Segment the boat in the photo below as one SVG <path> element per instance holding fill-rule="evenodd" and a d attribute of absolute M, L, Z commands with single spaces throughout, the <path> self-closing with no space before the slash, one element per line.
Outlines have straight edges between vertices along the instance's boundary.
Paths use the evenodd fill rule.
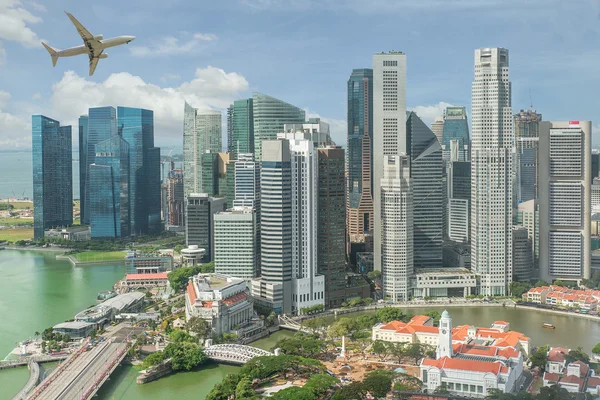
<path fill-rule="evenodd" d="M 555 326 L 551 324 L 547 323 L 543 323 L 543 328 L 551 329 L 555 329 Z"/>

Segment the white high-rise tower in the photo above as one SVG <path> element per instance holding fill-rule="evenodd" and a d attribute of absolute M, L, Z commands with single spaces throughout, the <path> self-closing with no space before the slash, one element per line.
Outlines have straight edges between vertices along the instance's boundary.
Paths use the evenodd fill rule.
<path fill-rule="evenodd" d="M 448 312 L 445 310 L 442 314 L 439 323 L 439 328 L 438 345 L 436 351 L 436 358 L 439 359 L 445 357 L 453 357 L 452 326 L 452 320 Z"/>
<path fill-rule="evenodd" d="M 471 178 L 472 182 L 471 203 L 471 236 L 472 240 L 471 259 L 471 267 L 480 277 L 480 293 L 486 295 L 502 296 L 507 294 L 512 275 L 512 181 L 514 177 L 514 170 L 512 161 L 514 148 L 513 119 L 511 104 L 511 86 L 508 75 L 509 58 L 507 48 L 484 48 L 475 50 L 475 79 L 472 85 L 472 151 Z"/>
<path fill-rule="evenodd" d="M 374 228 L 374 269 L 382 271 L 383 277 L 384 292 L 388 288 L 408 287 L 408 282 L 395 282 L 396 279 L 409 280 L 412 273 L 412 261 L 410 270 L 400 275 L 386 275 L 386 270 L 390 271 L 383 265 L 388 261 L 383 258 L 383 230 L 386 224 L 382 210 L 382 180 L 384 176 L 384 156 L 393 156 L 404 156 L 408 154 L 406 134 L 406 55 L 400 52 L 374 54 L 373 59 L 373 155 L 373 180 Z M 402 213 L 391 212 L 391 203 L 386 206 L 389 215 Z M 399 296 L 393 300 L 399 299 L 400 295 L 394 288 L 393 292 Z M 412 260 L 412 243 L 410 253 L 410 260 Z M 392 220 L 386 225 L 391 226 Z"/>

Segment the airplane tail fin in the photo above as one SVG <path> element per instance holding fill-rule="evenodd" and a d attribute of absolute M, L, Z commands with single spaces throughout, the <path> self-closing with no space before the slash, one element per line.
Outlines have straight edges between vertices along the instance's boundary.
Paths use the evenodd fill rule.
<path fill-rule="evenodd" d="M 52 58 L 53 67 L 54 65 L 55 67 L 58 59 L 58 51 L 60 50 L 55 49 L 43 42 L 42 43 L 42 44 L 46 49 L 51 56 Z"/>

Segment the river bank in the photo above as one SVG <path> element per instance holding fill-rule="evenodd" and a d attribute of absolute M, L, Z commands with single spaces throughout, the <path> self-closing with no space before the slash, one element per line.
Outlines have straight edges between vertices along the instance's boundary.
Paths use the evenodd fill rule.
<path fill-rule="evenodd" d="M 530 306 L 515 304 L 515 308 L 525 309 L 538 311 L 548 313 L 560 315 L 567 315 L 573 317 L 587 319 L 595 321 L 600 323 L 600 316 L 597 316 L 572 312 L 555 310 L 541 308 Z"/>

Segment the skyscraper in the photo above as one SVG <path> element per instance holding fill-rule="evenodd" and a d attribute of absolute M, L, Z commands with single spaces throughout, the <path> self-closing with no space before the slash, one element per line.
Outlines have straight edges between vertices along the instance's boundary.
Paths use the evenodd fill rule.
<path fill-rule="evenodd" d="M 517 169 L 515 187 L 516 193 L 515 200 L 517 203 L 524 202 L 538 198 L 538 170 L 539 158 L 538 154 L 539 150 L 539 124 L 542 119 L 542 115 L 535 112 L 535 110 L 522 110 L 514 116 L 514 123 L 516 146 L 516 153 L 518 160 L 516 163 Z"/>
<path fill-rule="evenodd" d="M 325 304 L 327 308 L 339 307 L 346 300 L 345 289 L 346 285 L 345 270 L 345 198 L 345 165 L 344 148 L 333 147 L 318 148 L 318 235 L 317 239 L 318 247 L 317 251 L 318 273 L 324 276 L 325 282 Z"/>
<path fill-rule="evenodd" d="M 88 115 L 83 115 L 79 117 L 78 123 L 79 145 L 79 189 L 80 211 L 80 223 L 83 223 L 86 206 L 85 199 L 86 176 L 88 165 L 86 161 L 87 157 L 87 141 L 88 135 L 87 131 L 88 127 Z"/>
<path fill-rule="evenodd" d="M 129 197 L 130 166 L 129 159 L 129 145 L 120 135 L 115 135 L 95 145 L 96 152 L 94 158 L 95 162 L 89 166 L 89 187 L 90 233 L 92 239 L 102 239 L 121 238 L 130 235 L 131 222 L 129 212 L 130 208 Z"/>
<path fill-rule="evenodd" d="M 259 306 L 271 309 L 278 313 L 290 313 L 292 309 L 292 193 L 290 146 L 288 140 L 267 140 L 262 143 L 262 154 L 260 174 L 261 188 L 260 194 L 261 208 L 260 224 L 261 228 L 261 278 L 252 281 L 252 295 Z"/>
<path fill-rule="evenodd" d="M 431 131 L 434 133 L 440 144 L 442 143 L 443 132 L 444 128 L 444 121 L 443 117 L 442 117 L 437 116 L 431 126 Z"/>
<path fill-rule="evenodd" d="M 277 133 L 282 132 L 286 123 L 303 123 L 305 120 L 305 111 L 297 107 L 270 96 L 259 93 L 254 93 L 252 101 L 254 124 L 253 122 L 255 156 L 257 160 L 262 160 L 262 141 L 277 139 Z"/>
<path fill-rule="evenodd" d="M 412 209 L 413 216 L 414 268 L 442 268 L 442 250 L 444 207 L 444 194 L 442 177 L 443 173 L 442 154 L 441 145 L 432 131 L 414 112 L 408 112 L 406 122 L 406 136 L 408 153 L 410 157 L 409 164 L 410 175 L 412 182 L 412 194 L 413 198 Z"/>
<path fill-rule="evenodd" d="M 186 197 L 186 214 L 185 218 L 186 234 L 186 246 L 196 245 L 200 248 L 205 249 L 205 253 L 204 260 L 208 262 L 214 260 L 214 218 L 215 214 L 226 210 L 226 203 L 224 198 L 217 198 L 209 196 L 204 193 L 192 193 Z"/>
<path fill-rule="evenodd" d="M 73 224 L 72 158 L 72 133 L 71 126 L 60 126 L 60 122 L 41 115 L 33 115 L 32 122 L 33 201 L 34 205 L 34 240 L 43 239 L 45 230 L 52 227 L 65 227 Z"/>
<path fill-rule="evenodd" d="M 347 235 L 348 243 L 347 252 L 350 257 L 358 251 L 366 251 L 371 250 L 374 219 L 373 214 L 372 174 L 373 122 L 373 69 L 354 69 L 347 84 L 347 116 L 348 120 L 346 165 L 347 175 L 346 196 Z"/>
<path fill-rule="evenodd" d="M 231 153 L 219 152 L 217 159 L 217 183 L 219 196 L 224 196 L 226 200 L 227 208 L 232 208 L 235 195 L 235 161 L 231 157 Z"/>
<path fill-rule="evenodd" d="M 226 275 L 249 280 L 257 277 L 260 271 L 260 264 L 256 231 L 257 227 L 256 212 L 250 207 L 235 207 L 226 211 L 220 212 L 214 215 L 214 250 L 215 272 Z"/>
<path fill-rule="evenodd" d="M 528 282 L 533 278 L 533 259 L 531 242 L 528 236 L 528 232 L 527 228 L 516 225 L 513 228 L 513 279 L 517 281 Z"/>
<path fill-rule="evenodd" d="M 254 127 L 253 104 L 253 98 L 248 99 L 236 100 L 228 109 L 228 147 L 227 151 L 232 154 L 232 160 L 237 160 L 238 153 L 254 153 Z"/>
<path fill-rule="evenodd" d="M 471 183 L 471 162 L 452 161 L 450 158 L 447 174 L 448 189 L 447 193 L 448 197 L 448 210 L 447 214 L 448 222 L 448 236 L 450 240 L 457 242 L 464 243 L 469 242 L 470 234 L 470 219 Z M 458 141 L 452 140 L 451 146 Z"/>
<path fill-rule="evenodd" d="M 202 164 L 202 155 L 207 152 L 216 153 L 221 152 L 221 137 L 222 133 L 221 118 L 221 112 L 209 110 L 198 110 L 185 103 L 184 110 L 183 160 L 184 172 L 184 195 L 187 196 L 191 193 L 198 193 L 202 192 L 203 183 Z"/>
<path fill-rule="evenodd" d="M 465 107 L 447 107 L 444 113 L 443 131 L 440 143 L 442 145 L 444 153 L 444 160 L 450 160 L 450 145 L 453 140 L 458 141 L 458 146 L 456 149 L 458 157 L 457 161 L 470 161 L 469 150 L 470 142 L 469 135 L 469 131 L 466 111 Z"/>
<path fill-rule="evenodd" d="M 185 200 L 183 188 L 183 171 L 180 169 L 171 169 L 166 179 L 167 189 L 168 217 L 165 218 L 168 225 L 179 226 L 184 226 L 185 204 Z"/>
<path fill-rule="evenodd" d="M 85 163 L 86 169 L 85 190 L 85 195 L 79 195 L 84 198 L 85 206 L 82 223 L 86 224 L 90 224 L 90 187 L 89 166 L 95 162 L 95 156 L 96 152 L 95 145 L 117 134 L 117 120 L 116 109 L 110 106 L 104 107 L 89 108 L 88 112 L 87 125 L 87 139 L 85 139 L 85 125 L 83 129 L 84 140 L 86 144 L 86 152 Z M 80 124 L 85 124 L 85 118 L 84 120 L 80 120 Z"/>
<path fill-rule="evenodd" d="M 216 196 L 219 192 L 218 181 L 218 166 L 217 161 L 218 157 L 218 153 L 207 151 L 200 157 L 201 163 L 201 193 L 205 193 L 212 197 L 212 196 Z"/>
<path fill-rule="evenodd" d="M 531 252 L 533 259 L 533 268 L 536 273 L 539 269 L 539 212 L 539 205 L 538 200 L 531 200 L 517 204 L 519 205 L 515 217 L 515 225 L 523 226 L 527 229 L 529 242 L 531 245 Z"/>
<path fill-rule="evenodd" d="M 480 276 L 480 293 L 484 295 L 499 296 L 506 295 L 512 278 L 512 185 L 514 176 L 513 163 L 513 118 L 511 106 L 511 86 L 508 75 L 509 60 L 507 48 L 483 48 L 474 51 L 475 79 L 472 85 L 472 130 L 471 177 L 472 181 L 471 190 L 471 269 Z"/>
<path fill-rule="evenodd" d="M 142 235 L 152 233 L 158 233 L 160 229 L 160 149 L 154 146 L 154 128 L 153 111 L 139 108 L 117 107 L 118 134 L 129 144 L 129 169 L 130 179 L 128 188 L 131 226 L 129 231 L 131 235 Z"/>
<path fill-rule="evenodd" d="M 414 230 L 413 223 L 413 198 L 412 187 L 409 169 L 409 159 L 406 155 L 387 156 L 383 156 L 384 165 L 383 176 L 380 181 L 381 215 L 382 222 L 381 239 L 381 261 L 383 285 L 383 295 L 393 301 L 407 301 L 410 296 L 410 281 L 414 271 L 413 251 L 414 241 L 413 234 Z"/>
<path fill-rule="evenodd" d="M 408 153 L 406 134 L 406 57 L 402 52 L 379 53 L 373 56 L 373 154 L 378 156 L 373 158 L 374 230 L 374 269 L 383 272 L 383 291 L 395 301 L 408 296 L 407 288 L 412 272 L 412 212 L 403 214 L 402 209 L 413 196 L 405 191 L 410 190 L 410 184 L 404 176 L 404 172 L 409 173 L 407 165 L 406 170 L 400 167 L 401 162 Z M 410 224 L 410 245 L 405 243 L 408 233 L 394 241 L 392 232 L 383 232 L 387 229 L 395 229 L 393 224 L 400 224 L 405 228 Z M 403 255 L 404 273 L 396 273 L 400 261 L 393 257 L 384 256 L 392 250 L 393 246 L 398 246 L 398 251 L 403 251 L 410 250 L 410 254 Z M 382 187 L 384 176 L 386 180 L 385 192 L 390 191 L 397 187 L 400 192 L 392 195 L 386 200 L 382 195 L 384 190 Z M 385 218 L 396 218 L 400 215 L 410 217 L 411 220 L 393 221 Z M 393 202 L 392 196 L 403 196 L 405 203 Z M 399 246 L 410 246 L 405 247 L 401 250 Z M 384 199 L 386 201 L 384 213 Z"/>
<path fill-rule="evenodd" d="M 550 282 L 556 279 L 569 280 L 589 279 L 591 275 L 591 252 L 590 241 L 591 219 L 591 121 L 542 121 L 540 125 L 539 153 L 540 161 L 539 219 L 540 278 Z"/>
<path fill-rule="evenodd" d="M 235 198 L 233 202 L 233 206 L 240 206 L 251 207 L 257 210 L 260 210 L 260 178 L 258 162 L 255 161 L 252 153 L 239 153 L 238 158 L 235 163 Z"/>

